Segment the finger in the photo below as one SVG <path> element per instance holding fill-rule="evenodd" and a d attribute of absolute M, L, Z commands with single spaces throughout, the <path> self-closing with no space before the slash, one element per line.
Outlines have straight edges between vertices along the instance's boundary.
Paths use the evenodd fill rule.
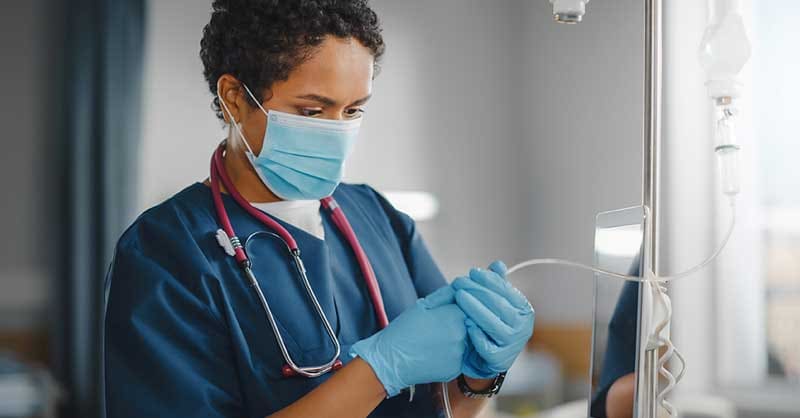
<path fill-rule="evenodd" d="M 439 307 L 449 304 L 455 303 L 455 290 L 451 286 L 447 285 L 435 291 L 424 298 L 420 299 L 420 303 L 424 306 L 429 309 L 433 309 Z"/>
<path fill-rule="evenodd" d="M 528 300 L 515 288 L 507 281 L 497 273 L 491 271 L 476 269 L 471 269 L 469 276 L 475 282 L 492 290 L 505 298 L 515 307 L 522 310 L 528 310 L 530 307 Z"/>
<path fill-rule="evenodd" d="M 508 292 L 510 285 L 505 279 L 494 271 L 474 268 L 469 271 L 468 277 L 475 282 L 492 290 L 499 294 L 503 295 Z"/>
<path fill-rule="evenodd" d="M 488 335 L 501 345 L 508 344 L 510 337 L 514 335 L 514 330 L 476 298 L 468 292 L 460 289 L 456 294 L 455 298 L 458 305 L 467 317 L 471 320 Z"/>
<path fill-rule="evenodd" d="M 465 352 L 464 359 L 462 366 L 462 374 L 468 377 L 478 379 L 487 379 L 492 377 L 496 374 L 490 370 L 486 362 L 478 353 L 469 338 L 467 338 L 467 348 Z M 467 330 L 471 327 L 477 328 L 477 324 L 467 318 L 466 322 Z"/>
<path fill-rule="evenodd" d="M 450 284 L 452 288 L 456 291 L 469 286 L 474 282 L 467 276 L 461 276 L 459 277 L 458 277 Z"/>
<path fill-rule="evenodd" d="M 496 367 L 491 367 L 498 355 L 502 350 L 478 325 L 467 326 L 467 333 L 469 341 L 474 347 L 475 351 L 485 364 L 487 369 L 493 374 L 495 374 L 505 370 L 496 370 Z"/>
<path fill-rule="evenodd" d="M 500 349 L 491 338 L 474 322 L 468 319 L 466 327 L 468 338 L 469 336 L 469 342 L 478 355 L 490 354 Z"/>
<path fill-rule="evenodd" d="M 453 288 L 457 291 L 465 291 L 469 293 L 477 299 L 492 312 L 496 314 L 501 320 L 512 328 L 516 328 L 524 318 L 526 312 L 515 307 L 506 299 L 500 295 L 489 289 L 476 283 L 470 279 L 466 279 L 457 283 L 454 282 Z"/>
<path fill-rule="evenodd" d="M 490 264 L 488 268 L 492 271 L 496 273 L 505 279 L 507 274 L 507 267 L 504 262 L 500 261 L 501 260 L 496 260 Z"/>

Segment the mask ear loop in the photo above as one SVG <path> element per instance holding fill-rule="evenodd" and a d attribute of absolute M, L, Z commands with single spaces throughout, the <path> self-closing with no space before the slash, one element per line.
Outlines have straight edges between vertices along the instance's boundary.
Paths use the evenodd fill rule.
<path fill-rule="evenodd" d="M 257 105 L 266 116 L 269 116 L 268 112 L 264 109 L 262 105 L 253 94 L 250 89 L 249 89 L 245 83 L 242 83 L 242 85 L 251 98 Z"/>
<path fill-rule="evenodd" d="M 245 137 L 241 128 L 234 118 L 226 103 L 223 99 L 219 93 L 219 85 L 218 88 L 218 92 L 217 96 L 220 103 L 229 116 L 231 123 L 242 139 L 251 155 L 255 156 L 255 154 L 249 144 L 249 143 Z"/>

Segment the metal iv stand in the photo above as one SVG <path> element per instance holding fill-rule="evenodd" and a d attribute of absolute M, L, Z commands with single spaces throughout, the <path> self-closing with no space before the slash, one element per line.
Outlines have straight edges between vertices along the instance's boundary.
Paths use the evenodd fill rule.
<path fill-rule="evenodd" d="M 659 274 L 659 252 L 660 218 L 659 202 L 660 184 L 661 108 L 662 84 L 662 19 L 663 13 L 662 0 L 645 0 L 645 37 L 644 41 L 645 63 L 643 151 L 643 172 L 642 180 L 643 188 L 642 203 L 648 210 L 649 233 L 645 233 L 645 248 L 650 251 L 644 255 L 646 261 L 643 266 L 652 268 L 655 274 Z M 658 414 L 658 366 L 659 352 L 658 348 L 644 350 L 644 357 L 640 363 L 642 367 L 638 375 L 635 416 L 639 418 L 656 418 Z M 641 306 L 642 310 L 652 310 L 654 306 Z M 644 324 L 639 324 L 640 331 Z"/>

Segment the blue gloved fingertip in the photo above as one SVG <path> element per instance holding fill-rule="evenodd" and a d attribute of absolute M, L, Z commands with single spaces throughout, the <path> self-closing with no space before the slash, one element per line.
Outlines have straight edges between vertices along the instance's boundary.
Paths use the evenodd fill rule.
<path fill-rule="evenodd" d="M 468 276 L 459 276 L 449 285 L 456 290 L 460 290 L 465 288 L 469 286 L 469 282 L 470 280 Z"/>
<path fill-rule="evenodd" d="M 506 265 L 503 261 L 499 260 L 496 260 L 489 265 L 489 269 L 493 271 L 501 276 L 505 278 L 505 277 L 507 273 L 508 269 Z"/>
<path fill-rule="evenodd" d="M 504 287 L 506 287 L 508 283 L 503 273 L 498 272 L 491 269 L 472 268 L 469 273 L 470 278 L 480 283 L 487 281 L 495 281 L 502 282 Z"/>

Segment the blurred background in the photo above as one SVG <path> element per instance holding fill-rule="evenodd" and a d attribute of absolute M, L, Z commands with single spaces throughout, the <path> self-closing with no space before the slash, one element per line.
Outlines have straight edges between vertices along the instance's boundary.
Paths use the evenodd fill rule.
<path fill-rule="evenodd" d="M 582 25 L 556 25 L 547 0 L 372 0 L 383 22 L 388 49 L 354 156 L 348 162 L 348 181 L 368 183 L 393 197 L 401 208 L 418 214 L 419 226 L 448 278 L 500 258 L 511 264 L 533 257 L 560 257 L 591 264 L 596 213 L 641 204 L 643 99 L 643 2 L 639 0 L 594 0 Z M 201 32 L 210 15 L 210 1 L 186 0 L 32 0 L 0 2 L 0 78 L 5 82 L 0 109 L 4 130 L 0 169 L 6 190 L 0 209 L 6 231 L 0 247 L 0 417 L 95 417 L 102 411 L 101 337 L 103 280 L 117 237 L 140 212 L 206 176 L 210 152 L 226 133 L 214 115 L 198 55 Z M 795 101 L 800 95 L 800 58 L 796 53 L 800 4 L 794 0 L 744 1 L 754 54 L 743 78 L 746 86 L 740 137 L 744 146 L 739 224 L 730 246 L 716 266 L 673 285 L 674 339 L 689 361 L 689 370 L 675 397 L 703 417 L 800 417 L 800 173 L 793 158 L 800 149 Z M 668 272 L 691 267 L 711 252 L 724 232 L 729 214 L 717 199 L 710 106 L 696 52 L 707 21 L 706 3 L 694 0 L 665 1 L 663 200 L 663 268 Z M 515 368 L 528 370 L 510 381 L 493 409 L 520 416 L 588 398 L 593 305 L 593 275 L 547 267 L 513 277 L 537 310 L 536 332 L 530 348 Z"/>

